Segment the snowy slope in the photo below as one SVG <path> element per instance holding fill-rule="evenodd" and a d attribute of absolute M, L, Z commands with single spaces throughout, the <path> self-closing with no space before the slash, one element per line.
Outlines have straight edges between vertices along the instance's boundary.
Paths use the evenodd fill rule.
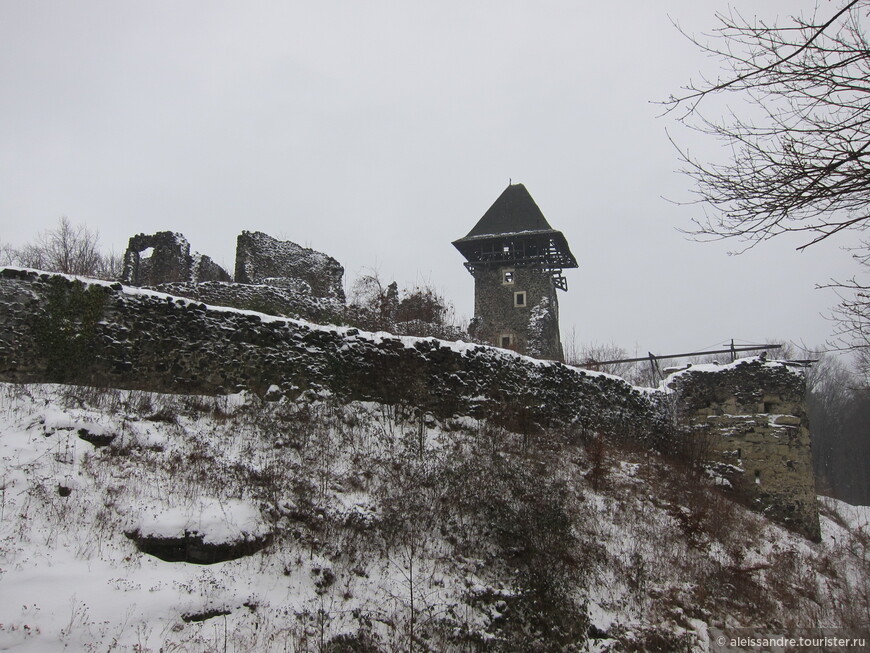
<path fill-rule="evenodd" d="M 650 454 L 586 433 L 513 434 L 469 418 L 441 421 L 396 407 L 315 399 L 307 403 L 267 402 L 244 394 L 213 398 L 49 385 L 0 385 L 0 650 L 29 651 L 250 651 L 361 650 L 651 650 L 712 650 L 711 633 L 751 625 L 795 631 L 822 625 L 858 632 L 868 624 L 868 510 L 822 498 L 824 542 L 816 546 L 743 509 L 707 487 L 702 478 Z M 167 561 L 139 550 L 135 536 L 220 546 L 257 543 L 246 555 L 214 564 Z"/>

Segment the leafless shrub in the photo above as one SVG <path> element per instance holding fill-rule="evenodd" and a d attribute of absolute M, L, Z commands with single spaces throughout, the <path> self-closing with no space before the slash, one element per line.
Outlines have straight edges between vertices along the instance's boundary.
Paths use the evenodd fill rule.
<path fill-rule="evenodd" d="M 40 233 L 34 242 L 14 250 L 6 246 L 2 256 L 10 263 L 48 271 L 116 280 L 120 267 L 120 258 L 113 253 L 104 256 L 99 250 L 99 233 L 91 230 L 84 225 L 74 225 L 65 215 L 59 219 L 57 227 Z"/>
<path fill-rule="evenodd" d="M 162 422 L 168 424 L 178 424 L 178 415 L 176 410 L 172 406 L 164 405 L 159 407 L 156 411 L 146 415 L 145 419 L 155 422 Z"/>
<path fill-rule="evenodd" d="M 593 432 L 583 439 L 583 443 L 589 465 L 589 471 L 585 474 L 595 492 L 603 488 L 606 482 L 609 469 L 608 458 L 608 445 L 605 438 L 601 433 Z"/>
<path fill-rule="evenodd" d="M 355 281 L 345 316 L 347 323 L 367 330 L 388 332 L 423 337 L 434 337 L 452 340 L 470 340 L 467 330 L 458 324 L 453 305 L 428 283 L 420 283 L 413 288 L 400 291 L 395 281 L 387 283 L 381 279 L 376 270 L 368 270 Z"/>
<path fill-rule="evenodd" d="M 17 261 L 17 252 L 10 244 L 6 243 L 0 242 L 0 265 L 14 265 Z"/>

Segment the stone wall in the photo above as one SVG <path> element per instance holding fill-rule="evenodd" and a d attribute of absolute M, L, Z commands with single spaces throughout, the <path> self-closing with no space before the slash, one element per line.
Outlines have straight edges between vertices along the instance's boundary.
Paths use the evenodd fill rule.
<path fill-rule="evenodd" d="M 692 367 L 669 378 L 668 385 L 677 395 L 677 415 L 679 423 L 693 427 L 695 437 L 704 438 L 710 445 L 709 457 L 711 469 L 751 504 L 772 518 L 816 540 L 820 537 L 813 472 L 809 424 L 804 402 L 805 382 L 803 376 L 776 362 L 767 363 L 759 359 L 747 359 L 725 366 L 707 365 Z"/>
<path fill-rule="evenodd" d="M 512 341 L 507 348 L 546 360 L 563 360 L 558 324 L 558 301 L 555 288 L 549 275 L 527 267 L 494 267 L 480 267 L 475 270 L 475 335 L 482 340 L 498 346 L 504 346 L 502 339 L 508 336 Z M 525 292 L 525 302 L 518 307 L 515 295 L 519 292 Z M 505 273 L 510 273 L 511 283 L 505 283 Z"/>
<path fill-rule="evenodd" d="M 182 234 L 166 231 L 153 234 L 139 234 L 130 238 L 125 254 L 121 282 L 135 286 L 154 286 L 164 283 L 182 282 L 231 281 L 229 274 L 207 256 L 198 254 L 191 254 L 190 244 Z"/>
<path fill-rule="evenodd" d="M 235 281 L 239 283 L 272 285 L 284 283 L 287 279 L 305 283 L 310 294 L 316 297 L 332 299 L 344 303 L 345 297 L 342 283 L 344 270 L 338 261 L 327 255 L 289 241 L 279 241 L 264 233 L 243 231 L 238 237 L 237 242 L 235 272 Z"/>
<path fill-rule="evenodd" d="M 525 407 L 533 421 L 550 424 L 575 424 L 585 428 L 640 432 L 656 422 L 657 410 L 643 393 L 616 377 L 576 370 L 560 364 L 534 360 L 491 347 L 421 338 L 366 333 L 350 327 L 320 326 L 296 320 L 207 305 L 161 293 L 95 281 L 88 283 L 58 275 L 6 268 L 0 271 L 0 303 L 5 307 L 0 321 L 0 378 L 8 381 L 98 383 L 115 387 L 213 394 L 247 389 L 263 394 L 274 385 L 273 393 L 294 397 L 306 391 L 328 392 L 344 398 L 414 403 L 438 416 L 504 414 L 506 406 Z M 82 356 L 48 356 L 48 345 L 57 349 L 76 348 Z"/>
<path fill-rule="evenodd" d="M 345 299 L 342 285 L 343 269 L 335 259 L 291 242 L 280 241 L 260 232 L 242 232 L 238 239 L 236 270 L 240 277 L 235 284 L 228 273 L 206 256 L 191 252 L 190 244 L 182 234 L 168 231 L 152 234 L 139 234 L 130 238 L 125 254 L 121 282 L 133 286 L 144 287 L 210 304 L 262 312 L 324 323 L 341 321 Z"/>
<path fill-rule="evenodd" d="M 672 402 L 722 440 L 718 448 L 720 463 L 735 446 L 731 426 L 712 418 L 740 414 L 757 421 L 760 407 L 765 408 L 767 430 L 741 440 L 746 471 L 768 455 L 769 463 L 762 470 L 761 489 L 741 484 L 734 486 L 761 510 L 811 537 L 817 537 L 818 521 L 811 501 L 812 479 L 802 474 L 810 455 L 805 428 L 798 425 L 797 437 L 783 446 L 795 418 L 804 425 L 805 413 L 797 401 L 803 379 L 778 364 L 757 364 L 749 376 L 741 365 L 720 374 L 684 373 L 671 381 L 676 392 L 642 391 L 615 377 L 537 360 L 492 347 L 362 332 L 348 327 L 328 327 L 246 311 L 214 307 L 165 294 L 96 281 L 85 282 L 59 275 L 7 268 L 0 270 L 0 380 L 16 382 L 65 382 L 157 391 L 215 394 L 249 390 L 268 398 L 297 397 L 306 393 L 333 394 L 345 400 L 370 400 L 428 411 L 441 419 L 459 414 L 494 418 L 513 428 L 532 433 L 544 426 L 583 431 L 599 431 L 656 444 L 673 432 Z M 776 466 L 781 458 L 785 471 Z"/>
<path fill-rule="evenodd" d="M 344 304 L 333 298 L 314 297 L 307 288 L 298 288 L 291 285 L 292 280 L 288 280 L 286 285 L 243 284 L 219 282 L 185 283 L 168 283 L 156 285 L 155 290 L 176 296 L 190 299 L 211 305 L 230 307 L 261 312 L 277 316 L 299 318 L 322 324 L 337 323 L 343 322 Z"/>

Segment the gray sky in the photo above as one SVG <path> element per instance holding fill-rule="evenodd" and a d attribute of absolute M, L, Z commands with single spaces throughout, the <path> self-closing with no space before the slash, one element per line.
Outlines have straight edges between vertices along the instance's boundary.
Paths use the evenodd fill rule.
<path fill-rule="evenodd" d="M 563 340 L 618 344 L 630 352 L 668 354 L 739 340 L 781 339 L 822 344 L 832 329 L 823 315 L 837 298 L 813 285 L 856 272 L 847 253 L 831 242 L 797 253 L 798 240 L 778 239 L 740 256 L 726 255 L 737 243 L 694 244 L 675 230 L 688 227 L 700 209 L 673 205 L 662 198 L 688 199 L 689 180 L 675 172 L 679 165 L 665 128 L 699 152 L 715 152 L 715 145 L 683 133 L 649 101 L 664 99 L 700 70 L 713 71 L 713 64 L 678 34 L 670 19 L 695 32 L 709 30 L 725 1 L 687 0 L 616 3 L 473 1 L 176 2 L 0 0 L 0 241 L 22 245 L 64 216 L 99 230 L 103 244 L 122 253 L 133 233 L 174 230 L 232 272 L 236 235 L 242 230 L 260 230 L 331 254 L 345 266 L 348 285 L 366 267 L 406 285 L 425 280 L 441 290 L 466 318 L 472 315 L 473 283 L 451 241 L 465 235 L 512 179 L 525 184 L 552 225 L 564 232 L 581 267 L 567 272 L 569 292 L 560 294 Z M 810 2 L 735 3 L 769 17 Z"/>

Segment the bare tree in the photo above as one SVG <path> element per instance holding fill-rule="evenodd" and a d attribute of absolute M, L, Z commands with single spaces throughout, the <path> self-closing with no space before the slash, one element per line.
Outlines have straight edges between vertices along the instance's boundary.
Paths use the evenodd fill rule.
<path fill-rule="evenodd" d="M 396 282 L 384 283 L 376 270 L 369 269 L 354 282 L 351 294 L 351 301 L 344 317 L 349 323 L 368 330 L 381 330 L 399 334 L 426 337 L 436 337 L 450 340 L 471 339 L 465 329 L 457 323 L 454 306 L 444 296 L 427 283 L 420 283 L 411 290 L 405 289 L 400 291 Z"/>
<path fill-rule="evenodd" d="M 13 265 L 17 263 L 17 251 L 12 246 L 7 243 L 0 243 L 0 265 Z"/>
<path fill-rule="evenodd" d="M 870 414 L 870 393 L 862 384 L 862 375 L 856 375 L 845 363 L 841 357 L 831 354 L 809 352 L 812 358 L 817 358 L 818 362 L 807 370 L 807 405 L 813 442 L 813 467 L 820 492 L 857 505 L 863 505 L 870 501 L 870 480 L 865 472 L 870 461 L 870 441 L 866 436 L 867 419 Z"/>
<path fill-rule="evenodd" d="M 708 163 L 694 158 L 684 149 L 680 149 L 686 172 L 696 182 L 697 201 L 715 210 L 696 224 L 695 235 L 704 238 L 737 238 L 753 245 L 788 232 L 806 233 L 807 241 L 798 248 L 803 249 L 841 231 L 866 226 L 870 196 L 870 96 L 870 48 L 865 33 L 869 0 L 850 0 L 831 10 L 831 16 L 792 17 L 787 25 L 769 24 L 760 19 L 747 20 L 735 11 L 717 14 L 719 26 L 707 40 L 689 37 L 705 53 L 721 60 L 725 75 L 689 84 L 680 96 L 672 96 L 666 104 L 687 125 L 724 142 L 731 156 L 725 163 Z M 723 118 L 705 118 L 700 105 L 707 97 L 733 93 L 751 104 L 742 116 L 732 113 Z"/>
<path fill-rule="evenodd" d="M 57 227 L 40 233 L 35 242 L 27 244 L 19 249 L 5 248 L 1 255 L 7 264 L 17 264 L 26 267 L 67 274 L 88 276 L 106 279 L 117 279 L 120 272 L 120 258 L 113 253 L 104 256 L 99 250 L 99 234 L 83 225 L 73 225 L 65 215 L 59 219 Z"/>
<path fill-rule="evenodd" d="M 624 349 L 614 344 L 591 343 L 584 345 L 578 349 L 574 341 L 576 333 L 572 330 L 569 342 L 569 356 L 566 356 L 566 361 L 570 364 L 589 368 L 627 378 L 631 370 L 631 364 L 619 363 L 604 363 L 607 361 L 628 358 L 628 355 Z"/>
<path fill-rule="evenodd" d="M 73 226 L 68 217 L 60 217 L 56 228 L 42 232 L 34 243 L 26 245 L 18 251 L 18 260 L 23 266 L 67 274 L 92 275 L 96 273 L 100 266 L 102 258 L 98 249 L 99 238 L 97 233 L 90 230 L 85 225 Z"/>
<path fill-rule="evenodd" d="M 111 280 L 115 280 L 120 279 L 123 269 L 123 256 L 117 255 L 113 249 L 105 254 L 101 254 L 99 264 L 94 274 L 94 276 L 100 279 Z"/>
<path fill-rule="evenodd" d="M 603 372 L 621 377 L 633 385 L 648 387 L 656 386 L 660 379 L 650 366 L 648 360 L 629 362 L 608 362 L 630 358 L 626 350 L 614 344 L 589 343 L 582 346 L 577 346 L 576 331 L 573 327 L 571 332 L 566 342 L 566 362 L 570 365 Z"/>
<path fill-rule="evenodd" d="M 860 231 L 867 227 L 870 216 L 870 48 L 867 37 L 870 0 L 840 0 L 832 5 L 825 3 L 823 16 L 818 8 L 809 17 L 793 16 L 782 25 L 755 18 L 748 20 L 735 11 L 717 14 L 718 27 L 706 37 L 686 36 L 705 53 L 721 62 L 721 75 L 693 82 L 663 104 L 684 124 L 723 143 L 728 154 L 724 161 L 710 162 L 691 156 L 687 149 L 676 145 L 684 165 L 683 172 L 694 180 L 695 203 L 703 205 L 705 213 L 688 233 L 700 240 L 735 239 L 745 244 L 741 251 L 783 234 L 796 233 L 804 235 L 799 251 L 844 231 Z M 870 348 L 870 286 L 854 280 L 828 284 L 840 289 L 842 302 L 833 314 L 838 323 L 837 346 Z M 724 117 L 709 118 L 704 103 L 714 95 L 743 102 L 742 110 L 729 110 Z M 864 243 L 855 256 L 866 271 L 869 247 Z"/>
<path fill-rule="evenodd" d="M 856 276 L 846 281 L 833 281 L 820 287 L 834 289 L 840 299 L 840 303 L 833 309 L 832 316 L 835 323 L 832 345 L 839 349 L 850 349 L 856 352 L 856 370 L 865 376 L 865 384 L 870 383 L 870 286 Z M 860 252 L 856 252 L 853 256 L 864 275 L 870 274 L 870 248 L 865 244 Z"/>
<path fill-rule="evenodd" d="M 367 270 L 354 282 L 351 295 L 351 305 L 357 306 L 369 313 L 372 319 L 378 322 L 381 328 L 387 328 L 398 307 L 399 299 L 398 288 L 396 282 L 386 284 L 381 280 L 379 272 L 373 268 Z"/>

